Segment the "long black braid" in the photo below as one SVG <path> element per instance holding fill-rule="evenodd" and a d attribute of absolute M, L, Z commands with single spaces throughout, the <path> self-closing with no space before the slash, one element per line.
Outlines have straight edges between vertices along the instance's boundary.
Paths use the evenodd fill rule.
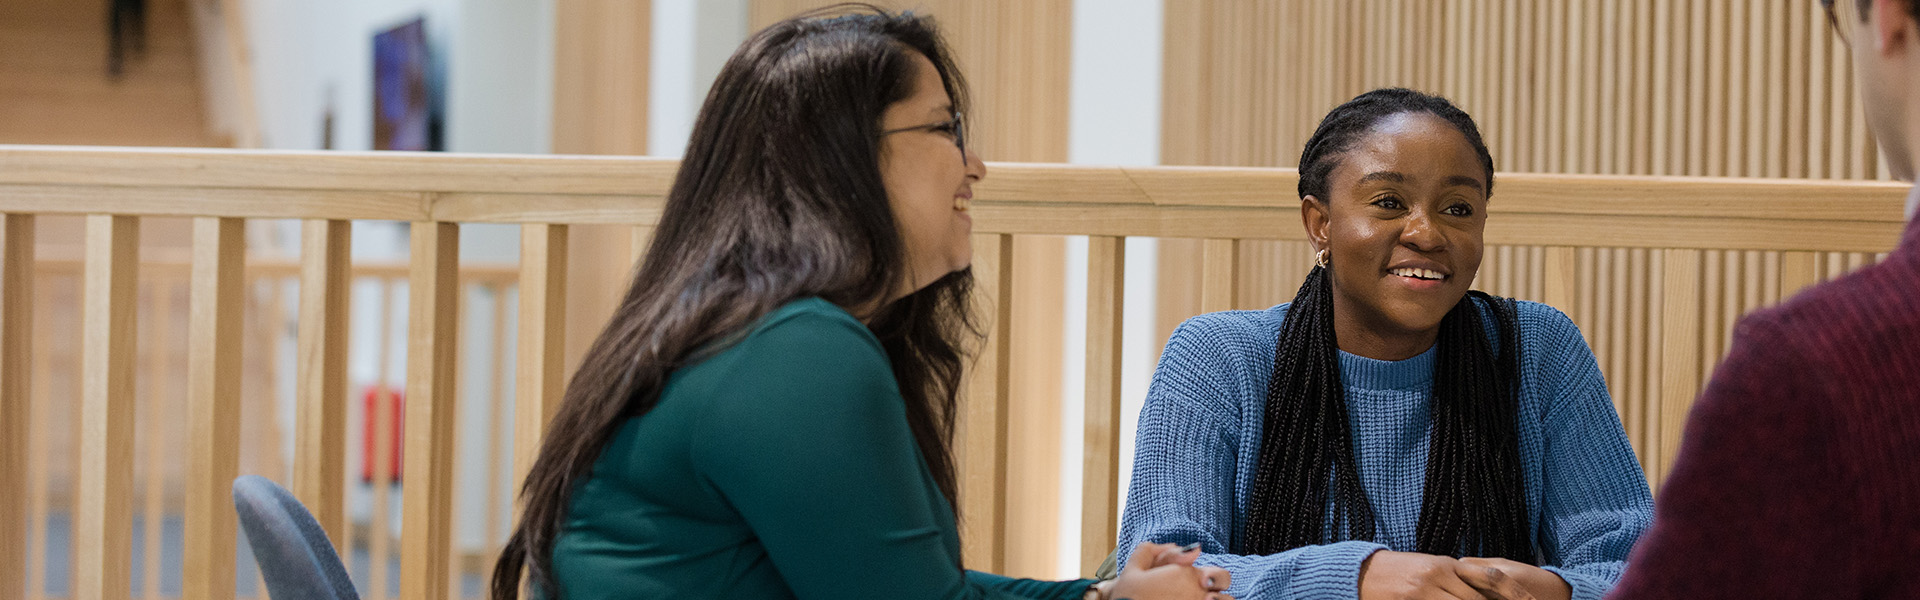
<path fill-rule="evenodd" d="M 1452 556 L 1495 556 L 1530 564 L 1536 563 L 1518 449 L 1519 342 L 1514 302 L 1472 291 L 1443 317 L 1438 337 L 1432 407 L 1433 426 L 1416 542 L 1419 552 Z M 1344 391 L 1339 374 L 1330 276 L 1322 266 L 1312 269 L 1295 297 L 1282 324 L 1265 404 L 1263 432 L 1245 533 L 1235 553 L 1266 554 L 1344 539 L 1374 539 L 1375 516 L 1356 469 Z M 1301 157 L 1300 196 L 1327 199 L 1327 180 L 1339 157 L 1375 125 L 1391 115 L 1412 112 L 1435 114 L 1461 131 L 1482 160 L 1490 194 L 1494 165 L 1472 118 L 1443 98 L 1398 88 L 1370 91 L 1336 108 L 1323 120 Z M 1497 350 L 1486 335 L 1478 305 L 1485 304 L 1495 318 L 1500 344 Z"/>

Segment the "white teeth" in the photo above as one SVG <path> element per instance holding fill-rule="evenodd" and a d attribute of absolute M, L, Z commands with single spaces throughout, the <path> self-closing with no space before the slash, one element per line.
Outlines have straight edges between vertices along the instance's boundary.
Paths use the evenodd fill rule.
<path fill-rule="evenodd" d="M 1439 272 L 1427 269 L 1409 268 L 1399 268 L 1390 271 L 1392 274 L 1405 277 L 1416 278 L 1430 280 L 1440 280 L 1445 279 L 1445 276 Z"/>

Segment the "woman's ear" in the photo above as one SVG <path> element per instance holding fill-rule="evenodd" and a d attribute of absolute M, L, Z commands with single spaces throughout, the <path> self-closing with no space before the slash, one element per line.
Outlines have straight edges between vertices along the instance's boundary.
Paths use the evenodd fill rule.
<path fill-rule="evenodd" d="M 1330 221 L 1330 216 L 1327 204 L 1314 196 L 1309 195 L 1302 198 L 1301 205 L 1301 216 L 1305 230 L 1315 250 L 1321 250 L 1328 248 L 1328 232 Z"/>

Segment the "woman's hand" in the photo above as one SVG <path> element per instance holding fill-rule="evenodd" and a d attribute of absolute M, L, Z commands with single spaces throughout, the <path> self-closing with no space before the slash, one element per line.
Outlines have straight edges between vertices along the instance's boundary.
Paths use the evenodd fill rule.
<path fill-rule="evenodd" d="M 1196 567 L 1192 564 L 1199 554 L 1198 549 L 1187 550 L 1172 544 L 1141 543 L 1134 550 L 1116 579 L 1096 586 L 1101 600 L 1171 600 L 1180 599 L 1203 600 L 1233 600 L 1223 592 L 1229 587 L 1232 578 L 1226 570 L 1215 567 Z"/>
<path fill-rule="evenodd" d="M 1539 600 L 1568 600 L 1571 595 L 1570 585 L 1558 575 L 1538 567 L 1500 558 L 1486 558 L 1470 557 L 1459 559 L 1463 566 L 1474 569 L 1492 569 L 1500 571 L 1509 579 L 1517 581 Z"/>
<path fill-rule="evenodd" d="M 1461 561 L 1449 557 L 1383 550 L 1374 553 L 1363 562 L 1360 571 L 1359 596 L 1361 600 L 1534 600 L 1528 589 L 1501 569 L 1484 566 L 1468 566 Z"/>

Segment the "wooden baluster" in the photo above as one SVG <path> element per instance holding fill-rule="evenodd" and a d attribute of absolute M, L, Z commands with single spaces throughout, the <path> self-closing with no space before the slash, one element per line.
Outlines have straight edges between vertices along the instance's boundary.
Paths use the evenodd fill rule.
<path fill-rule="evenodd" d="M 412 224 L 411 271 L 409 288 L 408 363 L 404 425 L 405 488 L 402 499 L 401 597 L 411 600 L 444 600 L 448 594 L 447 548 L 450 542 L 454 413 L 456 406 L 456 374 L 458 282 L 458 223 L 422 221 Z"/>
<path fill-rule="evenodd" d="M 1088 259 L 1085 422 L 1082 518 L 1081 527 L 1081 576 L 1091 576 L 1116 544 L 1119 512 L 1121 417 L 1121 383 L 1125 256 L 1125 237 L 1090 235 Z"/>
<path fill-rule="evenodd" d="M 51 443 L 48 434 L 51 418 L 52 354 L 49 327 L 35 327 L 33 333 L 33 394 L 30 423 L 29 470 L 28 488 L 31 500 L 29 511 L 29 556 L 33 557 L 31 570 L 26 577 L 28 600 L 44 599 L 47 556 L 47 533 L 50 497 L 49 448 Z M 36 306 L 49 306 L 47 289 L 35 289 L 33 298 Z M 18 356 L 13 352 L 8 351 L 5 356 Z"/>
<path fill-rule="evenodd" d="M 231 492 L 232 482 L 238 475 L 242 372 L 242 340 L 245 299 L 245 265 L 244 223 L 241 219 L 197 218 L 194 224 L 194 254 L 190 287 L 188 409 L 190 430 L 183 597 L 221 599 L 234 597 L 236 524 Z"/>
<path fill-rule="evenodd" d="M 1203 242 L 1203 270 L 1201 312 L 1213 312 L 1235 309 L 1239 302 L 1239 266 L 1241 259 L 1241 241 L 1236 239 L 1208 239 Z"/>
<path fill-rule="evenodd" d="M 959 451 L 958 462 L 963 520 L 962 531 L 963 561 L 979 570 L 1003 571 L 1006 563 L 1008 472 L 1009 399 L 1011 387 L 1011 337 L 1013 277 L 1013 236 L 1001 234 L 973 236 L 975 296 L 988 304 L 984 313 L 988 334 L 965 383 L 966 389 L 955 436 Z"/>
<path fill-rule="evenodd" d="M 29 425 L 32 415 L 33 321 L 33 303 L 35 292 L 35 239 L 34 216 L 22 214 L 0 215 L 4 222 L 4 240 L 0 242 L 0 481 L 7 482 L 8 490 L 0 493 L 0 600 L 20 600 L 26 589 L 29 550 L 25 546 L 28 540 L 30 497 L 19 490 L 29 489 L 19 483 L 30 481 L 31 459 L 30 438 L 39 435 Z"/>
<path fill-rule="evenodd" d="M 1705 259 L 1703 250 L 1667 249 L 1662 251 L 1665 276 L 1661 301 L 1662 323 L 1661 371 L 1662 377 L 1659 438 L 1659 454 L 1652 462 L 1659 478 L 1664 478 L 1677 454 L 1685 418 L 1702 383 L 1703 333 L 1702 328 L 1703 306 L 1701 285 Z"/>
<path fill-rule="evenodd" d="M 509 445 L 503 434 L 503 413 L 506 394 L 501 393 L 505 387 L 507 327 L 506 286 L 492 285 L 487 287 L 493 300 L 491 339 L 488 364 L 492 367 L 490 384 L 484 394 L 487 413 L 487 441 L 484 504 L 484 527 L 482 541 L 482 563 L 478 572 L 484 585 L 491 580 L 492 568 L 503 539 L 500 515 L 503 461 L 508 459 L 502 451 Z"/>
<path fill-rule="evenodd" d="M 516 372 L 513 486 L 516 507 L 518 503 L 518 492 L 539 452 L 546 426 L 561 403 L 565 387 L 564 373 L 569 235 L 568 225 L 546 224 L 528 224 L 521 227 L 521 261 Z"/>
<path fill-rule="evenodd" d="M 299 306 L 296 336 L 296 411 L 293 491 L 333 541 L 342 558 L 350 558 L 352 549 L 346 545 L 345 495 L 347 420 L 348 416 L 347 363 L 349 316 L 351 222 L 342 220 L 310 220 L 303 223 Z"/>
<path fill-rule="evenodd" d="M 118 215 L 89 215 L 86 220 L 82 340 L 83 380 L 80 406 L 82 432 L 74 529 L 76 600 L 127 600 L 130 592 L 130 547 L 134 401 L 135 317 L 137 305 L 138 218 Z"/>
<path fill-rule="evenodd" d="M 394 280 L 383 278 L 381 282 L 381 301 L 376 352 L 378 378 L 375 389 L 372 413 L 365 416 L 371 422 L 375 440 L 365 446 L 373 452 L 371 475 L 373 491 L 373 504 L 368 532 L 370 566 L 367 584 L 368 596 L 373 600 L 382 600 L 389 597 L 392 580 L 391 494 L 394 477 L 392 456 L 398 451 L 393 445 L 397 425 L 392 417 L 397 398 L 391 393 L 391 348 L 393 337 Z"/>
<path fill-rule="evenodd" d="M 177 412 L 170 406 L 171 388 L 170 377 L 172 298 L 174 280 L 170 277 L 149 282 L 148 289 L 150 308 L 146 318 L 150 322 L 149 336 L 144 340 L 148 348 L 147 377 L 141 389 L 145 394 L 140 422 L 144 437 L 142 450 L 145 472 L 145 503 L 142 524 L 143 533 L 142 590 L 141 597 L 156 600 L 160 597 L 161 560 L 164 511 L 165 476 L 164 471 L 166 421 Z"/>

